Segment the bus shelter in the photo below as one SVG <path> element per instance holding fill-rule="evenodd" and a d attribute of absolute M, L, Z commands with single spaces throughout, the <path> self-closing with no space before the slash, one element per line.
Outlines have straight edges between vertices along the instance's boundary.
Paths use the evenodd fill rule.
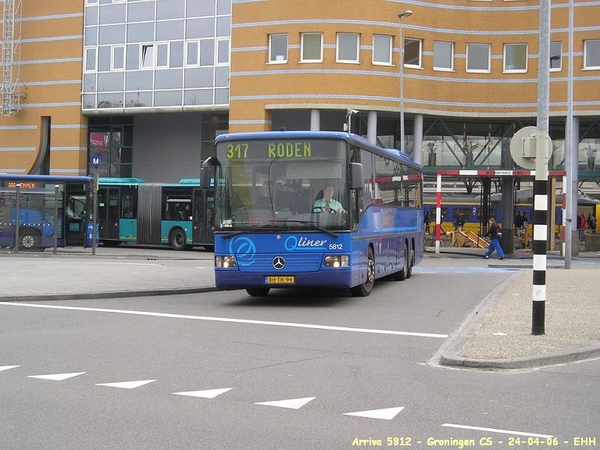
<path fill-rule="evenodd" d="M 444 177 L 458 179 L 469 179 L 476 178 L 480 180 L 482 188 L 481 197 L 482 213 L 480 219 L 481 230 L 480 234 L 487 232 L 487 225 L 489 217 L 494 217 L 495 213 L 492 208 L 492 180 L 500 181 L 502 195 L 500 205 L 501 227 L 503 232 L 501 240 L 502 247 L 507 254 L 514 253 L 514 217 L 515 199 L 514 195 L 515 189 L 515 181 L 532 181 L 535 177 L 535 170 L 476 170 L 461 169 L 457 170 L 437 170 L 436 190 L 435 239 L 435 252 L 439 255 L 442 233 L 442 209 L 443 201 L 442 182 Z M 566 171 L 549 171 L 549 177 L 548 192 L 554 193 L 557 179 L 561 178 L 562 186 L 566 186 Z M 549 194 L 548 199 L 549 223 L 548 230 L 548 237 L 554 233 L 555 217 L 554 208 L 556 203 L 554 194 Z M 565 215 L 566 202 L 563 194 L 562 199 L 562 225 L 564 230 L 566 213 Z M 553 239 L 548 239 L 549 244 L 553 246 Z M 564 232 L 563 234 L 563 246 L 564 244 Z"/>
<path fill-rule="evenodd" d="M 92 177 L 84 176 L 17 175 L 10 174 L 0 174 L 0 247 L 12 248 L 17 252 L 21 250 L 42 250 L 49 247 L 76 246 L 86 246 L 91 245 L 88 229 L 92 228 L 91 199 Z"/>

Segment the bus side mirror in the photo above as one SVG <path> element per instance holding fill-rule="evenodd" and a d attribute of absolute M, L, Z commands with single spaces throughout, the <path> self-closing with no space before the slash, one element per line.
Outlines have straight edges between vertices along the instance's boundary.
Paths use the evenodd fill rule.
<path fill-rule="evenodd" d="M 206 189 L 214 186 L 214 182 L 216 175 L 216 168 L 221 165 L 219 161 L 216 157 L 212 156 L 206 159 L 202 164 L 200 172 L 200 183 L 201 187 Z"/>
<path fill-rule="evenodd" d="M 363 169 L 363 165 L 360 163 L 350 163 L 350 177 L 351 189 L 360 189 L 364 187 Z"/>

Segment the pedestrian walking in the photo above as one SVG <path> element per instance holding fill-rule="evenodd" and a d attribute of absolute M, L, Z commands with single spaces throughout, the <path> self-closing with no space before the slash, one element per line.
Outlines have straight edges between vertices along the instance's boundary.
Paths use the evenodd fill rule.
<path fill-rule="evenodd" d="M 490 236 L 490 244 L 488 249 L 484 256 L 484 259 L 489 259 L 490 255 L 495 251 L 498 253 L 500 261 L 501 260 L 505 259 L 505 254 L 500 244 L 500 238 L 502 235 L 499 226 L 493 217 L 488 220 L 488 230 L 484 237 Z"/>

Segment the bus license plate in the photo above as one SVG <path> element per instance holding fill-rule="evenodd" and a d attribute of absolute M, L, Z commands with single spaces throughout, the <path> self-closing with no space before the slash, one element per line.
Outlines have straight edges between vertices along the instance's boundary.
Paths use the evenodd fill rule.
<path fill-rule="evenodd" d="M 264 281 L 268 284 L 294 284 L 295 282 L 295 276 L 267 276 Z"/>

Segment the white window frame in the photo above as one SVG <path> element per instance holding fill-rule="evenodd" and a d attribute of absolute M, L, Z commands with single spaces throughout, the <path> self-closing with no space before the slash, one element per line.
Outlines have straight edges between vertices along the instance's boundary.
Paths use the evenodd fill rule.
<path fill-rule="evenodd" d="M 150 70 L 155 68 L 156 60 L 156 48 L 154 43 L 140 43 L 140 70 Z M 148 50 L 151 50 L 150 54 L 148 56 Z"/>
<path fill-rule="evenodd" d="M 336 44 L 336 63 L 350 63 L 355 64 L 360 62 L 360 33 L 351 33 L 341 32 L 337 34 L 336 39 L 337 43 Z M 344 59 L 340 58 L 340 51 L 341 47 L 340 42 L 340 38 L 345 36 L 354 37 L 355 39 L 355 51 L 356 57 L 353 59 Z"/>
<path fill-rule="evenodd" d="M 503 59 L 503 73 L 527 73 L 528 67 L 528 44 L 524 43 L 510 43 L 504 44 Z M 507 63 L 508 63 L 507 58 L 507 49 L 510 47 L 525 47 L 525 60 L 524 58 L 525 68 L 518 67 L 518 68 L 509 67 Z"/>
<path fill-rule="evenodd" d="M 126 62 L 125 53 L 125 45 L 111 45 L 111 58 L 110 71 L 125 71 L 125 60 Z M 120 63 L 120 67 L 118 67 L 117 62 L 117 58 L 115 54 L 116 50 L 122 50 L 122 57 Z"/>
<path fill-rule="evenodd" d="M 319 63 L 323 62 L 323 33 L 319 32 L 307 32 L 301 34 L 301 47 L 300 62 L 305 63 Z M 318 36 L 320 41 L 319 56 L 318 58 L 311 59 L 305 58 L 304 51 L 305 53 L 305 38 L 310 36 Z"/>
<path fill-rule="evenodd" d="M 551 57 L 550 66 L 550 71 L 553 72 L 558 72 L 562 71 L 563 50 L 562 49 L 562 41 L 552 41 L 551 44 L 551 48 L 552 50 L 552 46 L 558 44 L 560 47 L 560 52 L 558 60 L 559 62 L 559 67 L 552 67 L 552 51 L 551 49 L 550 59 Z"/>
<path fill-rule="evenodd" d="M 373 35 L 372 48 L 372 65 L 383 65 L 392 66 L 392 55 L 393 37 L 389 35 L 380 35 L 377 34 Z M 387 61 L 379 61 L 375 60 L 376 50 L 376 39 L 385 39 L 387 42 Z M 383 40 L 382 43 L 383 46 Z"/>
<path fill-rule="evenodd" d="M 189 41 L 185 41 L 184 58 L 184 67 L 200 67 L 200 56 L 201 40 L 191 40 Z M 195 62 L 189 62 L 188 57 L 190 53 L 190 45 L 193 45 L 194 43 L 197 47 L 195 54 L 196 57 Z"/>
<path fill-rule="evenodd" d="M 439 71 L 454 72 L 455 47 L 455 43 L 447 41 L 434 41 L 433 62 L 433 71 Z M 435 65 L 435 60 L 436 52 L 435 48 L 436 44 L 443 44 L 450 45 L 450 67 L 438 66 Z"/>
<path fill-rule="evenodd" d="M 273 34 L 269 35 L 269 64 L 284 64 L 288 62 L 288 35 L 284 33 L 279 33 L 277 34 Z M 273 48 L 273 38 L 282 38 L 285 38 L 285 55 L 274 55 Z M 278 57 L 282 56 L 282 58 Z"/>
<path fill-rule="evenodd" d="M 491 44 L 487 43 L 467 43 L 466 50 L 466 72 L 471 73 L 491 73 Z M 469 54 L 470 48 L 475 46 L 480 47 L 487 47 L 488 52 L 487 59 L 487 69 L 469 69 Z"/>
<path fill-rule="evenodd" d="M 97 47 L 86 47 L 84 53 L 84 62 L 83 66 L 86 73 L 97 72 L 98 62 L 98 54 Z M 88 69 L 87 64 L 91 59 L 93 63 L 93 68 Z M 93 56 L 89 55 L 93 54 Z"/>
<path fill-rule="evenodd" d="M 230 57 L 231 47 L 229 38 L 221 38 L 215 40 L 215 55 L 214 59 L 215 63 L 215 66 L 224 66 L 229 65 L 230 61 Z M 226 61 L 221 61 L 220 43 L 224 43 L 222 42 L 227 42 L 227 56 Z"/>
<path fill-rule="evenodd" d="M 584 41 L 584 63 L 583 70 L 595 70 L 600 69 L 600 39 L 589 39 Z M 599 54 L 596 58 L 598 61 L 597 65 L 588 65 L 588 44 L 594 43 L 595 48 Z"/>
<path fill-rule="evenodd" d="M 422 68 L 422 46 L 423 42 L 421 39 L 411 38 L 408 37 L 404 39 L 403 47 L 402 51 L 404 67 L 413 68 Z M 406 63 L 406 41 L 414 42 L 418 43 L 418 62 L 415 64 L 410 63 Z"/>

